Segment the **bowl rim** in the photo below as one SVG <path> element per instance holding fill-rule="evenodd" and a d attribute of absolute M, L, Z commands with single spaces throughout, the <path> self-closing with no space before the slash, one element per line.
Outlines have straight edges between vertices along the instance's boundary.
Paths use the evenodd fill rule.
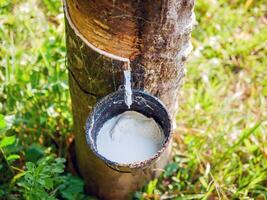
<path fill-rule="evenodd" d="M 160 157 L 160 156 L 165 150 L 168 146 L 170 142 L 172 135 L 172 123 L 168 110 L 162 101 L 158 98 L 153 95 L 150 94 L 141 90 L 136 89 L 132 89 L 132 94 L 137 93 L 142 94 L 146 96 L 152 97 L 152 99 L 158 102 L 166 112 L 169 123 L 168 130 L 169 128 L 169 135 L 166 137 L 164 142 L 161 148 L 151 157 L 147 159 L 130 163 L 121 163 L 110 160 L 99 153 L 98 153 L 96 145 L 94 145 L 94 140 L 90 133 L 94 125 L 94 114 L 99 106 L 101 106 L 103 102 L 104 102 L 111 99 L 110 98 L 118 94 L 119 93 L 124 92 L 124 88 L 111 93 L 107 95 L 98 101 L 93 108 L 88 117 L 86 121 L 86 132 L 85 130 L 87 144 L 95 155 L 102 160 L 106 164 L 113 169 L 120 172 L 129 172 L 134 169 L 145 168 L 147 167 L 153 162 Z"/>

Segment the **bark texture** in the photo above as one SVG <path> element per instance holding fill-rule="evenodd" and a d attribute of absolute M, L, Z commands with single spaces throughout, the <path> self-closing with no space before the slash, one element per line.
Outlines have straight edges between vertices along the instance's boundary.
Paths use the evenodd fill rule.
<path fill-rule="evenodd" d="M 85 133 L 85 122 L 94 104 L 104 96 L 118 89 L 122 85 L 124 64 L 130 58 L 133 78 L 133 87 L 143 89 L 161 99 L 167 107 L 174 120 L 178 104 L 177 96 L 184 72 L 184 63 L 188 54 L 191 50 L 190 35 L 194 18 L 193 11 L 194 0 L 162 0 L 156 1 L 148 0 L 144 1 L 118 0 L 65 0 L 64 7 L 66 19 L 67 60 L 68 64 L 74 123 L 76 157 L 79 171 L 85 180 L 88 191 L 103 199 L 126 199 L 129 194 L 143 186 L 144 182 L 155 176 L 158 168 L 162 168 L 169 161 L 170 147 L 156 164 L 146 169 L 133 174 L 127 173 L 119 173 L 109 168 L 92 153 L 86 144 Z"/>

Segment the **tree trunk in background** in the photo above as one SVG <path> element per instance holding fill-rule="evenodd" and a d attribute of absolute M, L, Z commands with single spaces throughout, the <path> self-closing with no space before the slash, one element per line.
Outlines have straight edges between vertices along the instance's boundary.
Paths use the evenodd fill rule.
<path fill-rule="evenodd" d="M 77 163 L 79 171 L 86 183 L 87 190 L 103 199 L 125 199 L 131 193 L 143 186 L 144 182 L 156 175 L 156 169 L 164 167 L 170 156 L 170 147 L 156 164 L 145 170 L 134 173 L 119 173 L 109 168 L 90 151 L 85 138 L 85 122 L 94 104 L 106 95 L 118 89 L 123 83 L 123 64 L 130 58 L 133 78 L 133 87 L 143 89 L 161 99 L 167 107 L 174 122 L 178 104 L 178 92 L 184 72 L 183 66 L 187 56 L 191 50 L 190 35 L 194 18 L 193 11 L 194 0 L 160 0 L 156 1 L 150 0 L 143 1 L 121 0 L 65 0 L 64 5 L 66 20 L 67 59 L 69 71 L 69 81 L 74 119 L 75 147 Z"/>

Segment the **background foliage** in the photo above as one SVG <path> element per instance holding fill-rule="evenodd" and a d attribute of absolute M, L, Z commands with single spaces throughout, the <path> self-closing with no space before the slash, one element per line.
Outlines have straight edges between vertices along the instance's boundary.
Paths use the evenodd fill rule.
<path fill-rule="evenodd" d="M 265 0 L 197 0 L 195 11 L 198 24 L 194 30 L 192 39 L 194 50 L 187 64 L 187 74 L 180 95 L 180 106 L 175 137 L 176 144 L 173 150 L 174 160 L 168 165 L 160 178 L 152 181 L 141 191 L 135 193 L 134 198 L 141 199 L 267 199 L 267 41 L 267 6 Z M 71 110 L 65 63 L 64 19 L 61 2 L 57 0 L 0 0 L 0 7 L 0 198 L 1 199 L 92 199 L 84 193 L 82 180 L 68 173 L 66 167 L 67 147 L 72 137 L 71 127 L 72 125 Z"/>

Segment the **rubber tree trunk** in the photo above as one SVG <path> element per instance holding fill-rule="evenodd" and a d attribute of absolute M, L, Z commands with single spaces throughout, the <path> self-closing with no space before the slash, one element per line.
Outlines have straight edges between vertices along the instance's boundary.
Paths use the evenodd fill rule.
<path fill-rule="evenodd" d="M 133 81 L 133 87 L 142 89 L 160 98 L 165 103 L 174 121 L 178 105 L 178 92 L 184 72 L 184 65 L 187 55 L 191 50 L 190 35 L 194 18 L 193 11 L 194 0 L 147 0 L 143 1 L 121 0 L 65 0 L 64 7 L 66 22 L 67 59 L 69 73 L 69 81 L 71 96 L 74 121 L 75 147 L 78 170 L 84 179 L 89 192 L 103 199 L 125 199 L 133 192 L 143 186 L 146 181 L 154 177 L 166 164 L 170 157 L 170 147 L 155 165 L 135 173 L 119 173 L 109 168 L 89 150 L 85 137 L 85 121 L 95 103 L 104 96 L 118 89 L 123 82 L 123 74 L 124 64 L 130 58 Z"/>

